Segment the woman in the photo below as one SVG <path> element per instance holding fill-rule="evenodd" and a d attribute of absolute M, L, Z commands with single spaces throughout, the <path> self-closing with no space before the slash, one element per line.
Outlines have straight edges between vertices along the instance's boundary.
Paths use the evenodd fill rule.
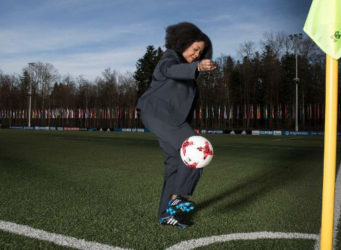
<path fill-rule="evenodd" d="M 184 140 L 195 134 L 194 130 L 190 127 L 189 122 L 192 116 L 192 111 L 195 104 L 197 92 L 196 80 L 200 72 L 214 70 L 217 66 L 211 61 L 212 53 L 212 47 L 209 37 L 193 24 L 184 22 L 167 27 L 166 31 L 165 46 L 167 49 L 154 70 L 151 84 L 144 94 L 139 98 L 137 106 L 143 123 L 149 130 L 157 136 L 160 147 L 164 154 L 164 182 L 162 190 L 158 214 L 160 220 L 160 224 L 176 226 L 182 228 L 188 227 L 181 219 L 183 215 L 193 210 L 195 206 L 193 202 L 189 201 L 186 197 L 192 195 L 196 185 L 202 173 L 202 169 L 197 169 L 189 168 L 182 162 L 179 151 Z"/>

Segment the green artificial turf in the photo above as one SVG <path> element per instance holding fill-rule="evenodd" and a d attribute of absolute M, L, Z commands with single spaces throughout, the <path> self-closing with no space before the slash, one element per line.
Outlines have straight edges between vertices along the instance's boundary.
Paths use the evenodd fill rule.
<path fill-rule="evenodd" d="M 81 132 L 4 130 L 0 133 L 0 220 L 14 222 L 50 232 L 124 248 L 143 249 L 164 249 L 185 240 L 211 236 L 245 232 L 257 232 L 264 231 L 318 234 L 320 229 L 323 153 L 323 137 L 288 137 L 225 135 L 204 135 L 213 143 L 215 154 L 212 163 L 206 168 L 192 198 L 197 204 L 198 209 L 191 219 L 196 224 L 185 230 L 158 225 L 157 212 L 163 173 L 163 160 L 161 151 L 154 136 L 148 133 Z M 275 240 L 254 240 L 217 243 L 198 249 L 313 249 L 315 242 L 311 240 L 298 240 L 279 239 Z M 68 249 L 53 244 L 0 231 L 0 249 Z"/>

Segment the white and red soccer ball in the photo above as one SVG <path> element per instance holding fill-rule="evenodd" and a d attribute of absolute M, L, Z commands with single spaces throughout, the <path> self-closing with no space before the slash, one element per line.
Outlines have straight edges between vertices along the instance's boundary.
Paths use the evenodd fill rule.
<path fill-rule="evenodd" d="M 213 149 L 212 145 L 206 138 L 202 136 L 195 135 L 186 139 L 183 143 L 180 150 L 180 154 L 183 161 L 188 167 L 195 168 L 202 168 L 208 165 L 211 161 L 213 157 Z"/>

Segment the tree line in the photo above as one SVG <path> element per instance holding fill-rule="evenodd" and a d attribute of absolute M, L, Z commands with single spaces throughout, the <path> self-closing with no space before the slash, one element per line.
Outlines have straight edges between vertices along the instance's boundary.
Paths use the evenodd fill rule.
<path fill-rule="evenodd" d="M 295 87 L 298 83 L 298 113 L 300 129 L 322 130 L 324 116 L 325 77 L 325 58 L 323 54 L 309 38 L 298 35 L 289 36 L 283 33 L 266 33 L 259 45 L 249 40 L 241 44 L 238 52 L 239 59 L 223 55 L 215 59 L 217 66 L 216 71 L 199 74 L 198 87 L 199 95 L 192 124 L 197 128 L 230 129 L 293 129 L 295 116 Z M 31 96 L 32 118 L 32 125 L 75 126 L 104 128 L 125 127 L 143 127 L 134 110 L 137 100 L 150 85 L 153 70 L 163 53 L 163 49 L 148 45 L 144 55 L 136 62 L 136 72 L 122 74 L 110 68 L 105 69 L 95 80 L 90 81 L 81 76 L 75 78 L 71 76 L 61 77 L 57 70 L 52 64 L 40 62 L 29 63 L 23 69 L 20 75 L 11 75 L 0 72 L 0 121 L 2 126 L 19 125 L 27 124 L 29 100 Z M 56 115 L 57 110 L 71 110 L 79 115 L 72 117 L 68 116 Z"/>

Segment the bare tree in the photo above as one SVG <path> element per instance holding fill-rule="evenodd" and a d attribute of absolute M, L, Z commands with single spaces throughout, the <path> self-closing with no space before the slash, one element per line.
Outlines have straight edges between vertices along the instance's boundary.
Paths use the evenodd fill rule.
<path fill-rule="evenodd" d="M 28 72 L 31 80 L 32 80 L 32 88 L 37 87 L 41 92 L 42 104 L 41 106 L 44 110 L 45 106 L 45 98 L 50 95 L 51 89 L 51 85 L 60 78 L 59 74 L 57 70 L 52 64 L 48 63 L 36 62 L 32 62 L 34 63 L 29 63 L 29 64 L 24 70 Z"/>
<path fill-rule="evenodd" d="M 96 95 L 94 92 L 95 86 L 91 84 L 91 82 L 85 79 L 81 76 L 79 76 L 77 80 L 77 84 L 79 87 L 78 86 L 77 104 L 78 106 L 84 109 L 88 109 L 88 108 L 93 106 L 93 97 L 97 96 Z"/>
<path fill-rule="evenodd" d="M 61 82 L 59 83 L 55 83 L 51 93 L 50 95 L 52 100 L 52 105 L 55 107 L 71 108 L 76 106 L 76 100 L 75 98 L 78 91 L 74 79 L 70 76 L 65 76 Z"/>
<path fill-rule="evenodd" d="M 106 108 L 107 107 L 113 107 L 118 104 L 117 103 L 118 94 L 117 93 L 118 78 L 118 74 L 115 69 L 106 68 L 102 74 L 104 78 L 103 80 L 99 81 L 100 87 L 101 95 L 104 100 Z"/>
<path fill-rule="evenodd" d="M 251 59 L 254 55 L 254 42 L 250 41 L 248 41 L 244 42 L 244 43 L 240 45 L 240 47 L 238 51 L 238 53 L 241 57 L 242 58 L 247 57 Z"/>
<path fill-rule="evenodd" d="M 288 36 L 282 32 L 272 33 L 274 32 L 268 32 L 264 34 L 264 36 L 265 40 L 261 41 L 261 45 L 265 48 L 267 46 L 269 46 L 271 48 L 272 52 L 275 57 L 280 58 L 283 54 L 283 49 L 286 48 L 287 40 Z"/>
<path fill-rule="evenodd" d="M 121 103 L 124 103 L 124 105 L 131 106 L 131 107 L 135 106 L 137 99 L 137 85 L 132 73 L 127 72 L 127 73 L 123 75 L 119 75 L 118 80 L 119 78 L 119 84 L 118 86 L 121 99 Z"/>

